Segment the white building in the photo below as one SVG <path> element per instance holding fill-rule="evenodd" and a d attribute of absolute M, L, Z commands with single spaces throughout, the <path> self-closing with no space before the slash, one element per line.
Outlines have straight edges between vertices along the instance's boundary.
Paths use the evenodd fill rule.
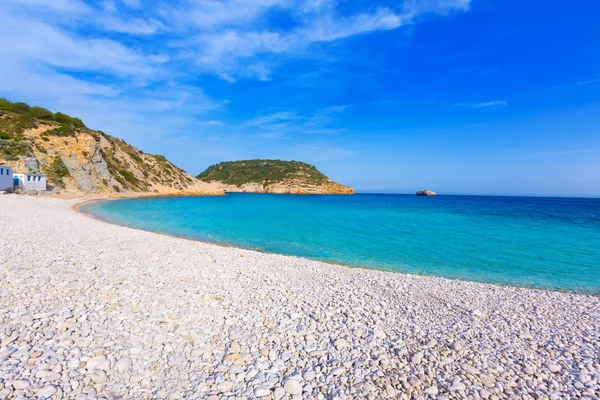
<path fill-rule="evenodd" d="M 13 188 L 14 184 L 12 168 L 0 165 L 0 190 L 6 190 L 12 188 Z"/>
<path fill-rule="evenodd" d="M 46 190 L 46 186 L 47 176 L 43 174 L 34 174 L 14 173 L 14 186 L 17 187 L 30 190 Z"/>

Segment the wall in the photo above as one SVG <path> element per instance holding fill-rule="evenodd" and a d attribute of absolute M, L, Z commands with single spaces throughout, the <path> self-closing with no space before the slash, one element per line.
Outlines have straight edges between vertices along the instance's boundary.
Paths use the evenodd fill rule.
<path fill-rule="evenodd" d="M 0 179 L 0 190 L 5 190 L 11 188 L 13 188 L 13 173 L 11 168 L 4 166 L 0 166 L 0 172 L 1 170 Z"/>
<path fill-rule="evenodd" d="M 46 175 L 28 174 L 14 174 L 19 177 L 19 186 L 25 189 L 34 190 L 46 190 Z"/>

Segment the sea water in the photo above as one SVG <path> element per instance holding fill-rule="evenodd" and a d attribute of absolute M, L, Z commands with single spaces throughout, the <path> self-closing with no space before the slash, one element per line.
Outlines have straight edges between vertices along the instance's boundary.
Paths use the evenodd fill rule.
<path fill-rule="evenodd" d="M 353 196 L 229 194 L 221 197 L 173 197 L 132 199 L 91 203 L 82 210 L 107 221 L 127 226 L 210 242 L 228 244 L 244 248 L 297 256 L 360 267 L 492 283 L 600 294 L 600 199 L 456 196 L 418 197 L 410 195 L 357 194 Z"/>

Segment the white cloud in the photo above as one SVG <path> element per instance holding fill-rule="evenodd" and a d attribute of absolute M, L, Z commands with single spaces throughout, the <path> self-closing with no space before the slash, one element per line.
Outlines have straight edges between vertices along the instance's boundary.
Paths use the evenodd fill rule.
<path fill-rule="evenodd" d="M 6 15 L 0 11 L 0 36 L 11 40 L 3 40 L 0 46 L 0 56 L 6 60 L 20 61 L 26 69 L 42 65 L 81 71 L 103 71 L 122 76 L 147 76 L 154 73 L 153 63 L 143 55 L 127 47 L 119 42 L 107 39 L 91 39 L 77 37 L 55 27 L 35 19 Z"/>
<path fill-rule="evenodd" d="M 208 29 L 212 29 L 226 25 L 241 25 L 245 26 L 252 22 L 259 17 L 266 11 L 273 7 L 280 6 L 285 6 L 291 2 L 287 0 L 227 0 L 223 1 L 215 0 L 203 0 L 205 1 L 191 2 L 187 7 L 167 8 L 165 10 L 166 14 L 172 19 L 176 18 L 203 30 Z"/>
<path fill-rule="evenodd" d="M 104 10 L 110 13 L 112 13 L 116 11 L 117 9 L 116 5 L 113 0 L 103 0 L 103 6 Z"/>
<path fill-rule="evenodd" d="M 79 116 L 91 125 L 128 139 L 164 135 L 178 130 L 221 125 L 221 121 L 201 114 L 227 104 L 225 100 L 214 100 L 205 95 L 201 88 L 185 86 L 177 81 L 204 82 L 203 74 L 215 75 L 234 83 L 242 78 L 264 80 L 277 79 L 280 66 L 301 58 L 319 57 L 310 51 L 318 44 L 342 41 L 351 37 L 392 30 L 414 22 L 414 16 L 423 13 L 441 13 L 468 8 L 469 0 L 428 0 L 412 1 L 409 8 L 394 4 L 387 7 L 369 4 L 349 13 L 340 0 L 184 0 L 178 2 L 143 2 L 135 0 L 0 0 L 0 77 L 0 95 L 16 100 L 30 101 Z M 293 110 L 259 115 L 237 128 L 260 134 L 264 139 L 283 138 L 289 132 L 332 136 L 344 131 L 334 126 L 338 114 L 347 111 L 349 106 L 340 105 L 302 114 Z M 273 14 L 286 21 L 284 26 L 273 22 Z"/>
<path fill-rule="evenodd" d="M 437 14 L 448 14 L 449 12 L 460 11 L 467 11 L 470 7 L 471 0 L 408 0 L 404 2 L 404 9 L 405 13 L 415 16 L 422 14 L 426 14 L 430 13 Z"/>
<path fill-rule="evenodd" d="M 287 111 L 283 112 L 280 112 L 259 116 L 244 123 L 249 126 L 263 126 L 272 125 L 276 123 L 279 124 L 283 121 L 288 121 L 297 120 L 301 118 L 296 112 L 292 111 Z"/>
<path fill-rule="evenodd" d="M 371 14 L 364 13 L 345 18 L 336 18 L 331 14 L 321 15 L 308 23 L 288 32 L 268 31 L 246 31 L 230 29 L 223 31 L 201 33 L 196 38 L 197 52 L 198 56 L 197 61 L 200 66 L 216 73 L 233 82 L 236 76 L 255 76 L 262 80 L 268 80 L 272 71 L 266 62 L 246 62 L 250 58 L 261 55 L 266 56 L 288 53 L 303 49 L 314 43 L 335 41 L 357 35 L 378 31 L 395 29 L 404 23 L 404 18 L 387 8 L 382 8 Z"/>
<path fill-rule="evenodd" d="M 335 123 L 337 119 L 336 114 L 345 113 L 352 105 L 337 105 L 319 109 L 307 114 L 301 114 L 295 111 L 284 111 L 261 115 L 245 122 L 243 125 L 256 128 L 261 139 L 279 139 L 283 138 L 288 134 L 330 135 L 335 135 L 348 130 L 328 126 Z"/>
<path fill-rule="evenodd" d="M 89 12 L 90 8 L 82 0 L 54 0 L 50 1 L 46 0 L 3 0 L 3 6 L 9 7 L 12 6 L 17 6 L 18 9 L 29 8 L 32 10 L 41 11 L 47 11 L 49 10 L 68 14 Z"/>
<path fill-rule="evenodd" d="M 598 83 L 600 82 L 600 78 L 596 79 L 593 79 L 585 81 L 577 82 L 576 85 L 579 86 L 583 86 L 591 84 Z"/>
<path fill-rule="evenodd" d="M 503 107 L 508 105 L 509 104 L 505 101 L 500 100 L 496 100 L 492 101 L 473 104 L 473 107 L 479 108 L 498 107 Z"/>
<path fill-rule="evenodd" d="M 161 22 L 154 19 L 147 20 L 134 18 L 125 20 L 112 16 L 103 16 L 98 19 L 98 25 L 103 27 L 107 30 L 116 32 L 132 34 L 142 34 L 140 35 L 154 34 L 165 26 Z"/>
<path fill-rule="evenodd" d="M 455 107 L 463 107 L 484 108 L 498 108 L 507 106 L 509 104 L 505 101 L 501 100 L 494 100 L 492 101 L 483 102 L 477 103 L 457 103 L 456 102 Z"/>
<path fill-rule="evenodd" d="M 135 8 L 139 8 L 141 5 L 141 4 L 140 0 L 122 0 L 125 5 L 129 7 Z"/>

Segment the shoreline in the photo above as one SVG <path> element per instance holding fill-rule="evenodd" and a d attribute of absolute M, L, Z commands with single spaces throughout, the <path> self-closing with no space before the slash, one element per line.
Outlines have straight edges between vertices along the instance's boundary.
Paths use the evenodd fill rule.
<path fill-rule="evenodd" d="M 302 258 L 227 247 L 120 226 L 74 212 L 76 200 L 8 195 L 1 195 L 0 208 L 20 212 L 0 214 L 0 314 L 0 397 L 93 398 L 171 398 L 212 399 L 231 397 L 274 399 L 329 398 L 352 399 L 377 398 L 426 399 L 444 396 L 451 398 L 575 398 L 600 396 L 600 366 L 596 357 L 600 349 L 600 298 L 587 295 L 489 284 L 341 266 Z"/>
<path fill-rule="evenodd" d="M 292 257 L 332 265 L 340 266 L 348 268 L 356 268 L 371 271 L 377 271 L 396 274 L 408 275 L 418 277 L 429 277 L 453 281 L 465 282 L 502 287 L 510 287 L 534 290 L 547 291 L 561 293 L 569 293 L 600 298 L 600 291 L 591 291 L 564 289 L 553 287 L 530 286 L 513 283 L 506 283 L 488 282 L 481 280 L 473 280 L 432 275 L 424 273 L 406 272 L 372 266 L 349 264 L 326 259 L 321 259 L 274 252 L 264 249 L 255 249 L 247 248 L 226 242 L 221 242 L 202 240 L 187 236 L 179 235 L 158 231 L 144 229 L 106 220 L 92 213 L 85 212 L 80 208 L 96 202 L 126 200 L 132 198 L 144 198 L 142 197 L 127 197 L 123 198 L 103 198 L 84 200 L 73 205 L 72 209 L 76 212 L 100 222 L 122 227 L 166 236 L 211 245 L 227 248 L 234 248 L 245 251 L 254 251 L 263 254 L 277 255 L 287 257 Z M 171 196 L 151 196 L 154 197 L 173 197 Z"/>

